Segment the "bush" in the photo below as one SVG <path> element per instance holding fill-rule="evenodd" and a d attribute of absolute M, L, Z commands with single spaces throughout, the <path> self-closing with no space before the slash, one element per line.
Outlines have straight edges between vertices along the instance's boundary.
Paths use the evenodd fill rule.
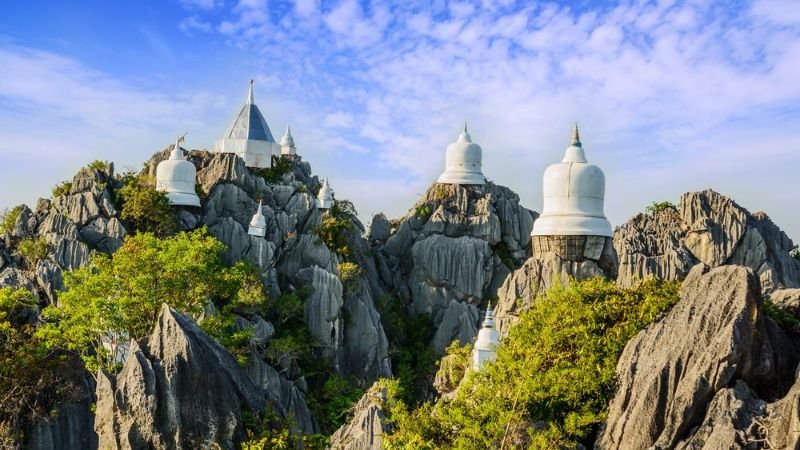
<path fill-rule="evenodd" d="M 471 449 L 498 448 L 504 444 L 536 449 L 574 448 L 580 443 L 590 448 L 598 429 L 605 419 L 608 404 L 615 391 L 615 370 L 618 358 L 629 339 L 659 316 L 678 300 L 679 283 L 649 280 L 632 289 L 621 289 L 612 282 L 595 279 L 583 282 L 572 282 L 568 288 L 555 287 L 523 313 L 497 351 L 497 361 L 479 372 L 470 372 L 452 400 L 441 400 L 435 405 L 428 403 L 410 412 L 402 405 L 391 412 L 399 431 L 387 438 L 387 448 L 425 448 L 448 448 Z"/>
<path fill-rule="evenodd" d="M 270 168 L 254 169 L 253 170 L 256 174 L 264 179 L 268 184 L 276 184 L 280 182 L 285 174 L 292 172 L 292 164 L 290 160 L 286 158 L 272 156 L 272 165 Z"/>
<path fill-rule="evenodd" d="M 341 280 L 346 292 L 351 293 L 355 291 L 357 287 L 357 281 L 361 278 L 362 274 L 361 268 L 357 264 L 350 262 L 344 262 L 337 265 L 340 279 Z"/>
<path fill-rule="evenodd" d="M 95 373 L 100 368 L 113 373 L 117 370 L 129 339 L 140 339 L 148 335 L 155 323 L 164 303 L 186 314 L 198 315 L 210 298 L 225 312 L 227 305 L 237 305 L 244 274 L 226 266 L 222 259 L 224 245 L 202 230 L 189 233 L 181 233 L 171 238 L 162 240 L 149 233 L 126 237 L 124 245 L 112 256 L 97 253 L 93 256 L 88 267 L 64 273 L 65 291 L 59 295 L 59 307 L 49 306 L 41 312 L 46 324 L 36 333 L 51 348 L 74 352 L 81 356 L 90 372 Z"/>
<path fill-rule="evenodd" d="M 356 212 L 352 205 L 349 201 L 336 201 L 333 206 L 323 217 L 321 224 L 311 232 L 317 235 L 326 246 L 342 258 L 347 258 L 351 256 L 351 251 L 348 232 L 354 229 L 354 223 Z"/>
<path fill-rule="evenodd" d="M 172 209 L 166 194 L 146 185 L 133 176 L 124 177 L 124 185 L 117 193 L 118 202 L 121 203 L 121 218 L 129 223 L 129 228 L 136 232 L 152 233 L 160 237 L 165 237 L 175 232 L 178 227 L 176 215 Z"/>
<path fill-rule="evenodd" d="M 93 170 L 101 171 L 105 171 L 109 164 L 107 161 L 95 160 L 91 162 L 90 162 L 86 167 Z"/>
<path fill-rule="evenodd" d="M 770 301 L 764 301 L 762 304 L 762 309 L 766 315 L 770 317 L 782 328 L 789 331 L 800 331 L 800 320 L 791 313 L 782 309 L 775 305 Z"/>
<path fill-rule="evenodd" d="M 18 219 L 20 215 L 23 210 L 23 205 L 19 205 L 10 209 L 4 209 L 0 214 L 0 235 L 5 234 L 11 234 L 14 230 Z"/>
<path fill-rule="evenodd" d="M 263 414 L 263 418 L 259 419 L 247 411 L 243 416 L 244 427 L 248 440 L 241 444 L 242 450 L 321 450 L 328 448 L 329 440 L 327 436 L 318 434 L 309 436 L 304 436 L 296 432 L 291 431 L 294 424 L 288 419 L 281 418 L 273 410 L 269 409 Z"/>
<path fill-rule="evenodd" d="M 670 210 L 677 212 L 678 210 L 676 205 L 668 201 L 663 201 L 661 202 L 653 202 L 648 206 L 646 208 L 646 212 L 652 215 L 661 212 L 665 211 Z"/>
<path fill-rule="evenodd" d="M 422 203 L 424 204 L 418 205 L 415 209 L 415 215 L 422 220 L 426 221 L 431 217 L 432 211 L 428 204 Z"/>
<path fill-rule="evenodd" d="M 56 185 L 52 190 L 51 194 L 53 199 L 55 199 L 70 192 L 72 185 L 72 181 L 66 180 Z"/>
<path fill-rule="evenodd" d="M 27 267 L 30 269 L 34 268 L 38 262 L 46 257 L 48 252 L 48 242 L 43 238 L 31 238 L 29 239 L 24 239 L 18 243 L 16 253 L 25 259 Z"/>
<path fill-rule="evenodd" d="M 501 241 L 493 247 L 493 250 L 500 259 L 503 264 L 512 272 L 519 268 L 520 264 L 514 256 L 513 253 L 508 245 L 505 241 Z"/>
<path fill-rule="evenodd" d="M 800 261 L 800 250 L 796 244 L 793 249 L 790 252 L 790 256 L 794 258 L 795 260 Z"/>

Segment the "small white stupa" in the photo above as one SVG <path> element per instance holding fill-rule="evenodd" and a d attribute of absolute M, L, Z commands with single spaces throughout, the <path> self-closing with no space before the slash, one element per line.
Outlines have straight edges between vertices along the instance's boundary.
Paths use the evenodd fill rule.
<path fill-rule="evenodd" d="M 543 180 L 543 206 L 541 215 L 535 221 L 531 235 L 533 240 L 534 254 L 553 251 L 559 254 L 562 258 L 573 261 L 579 261 L 585 258 L 598 259 L 607 239 L 612 236 L 612 228 L 604 213 L 605 176 L 600 168 L 588 163 L 580 139 L 577 123 L 573 130 L 571 143 L 560 163 L 551 165 L 546 169 Z"/>
<path fill-rule="evenodd" d="M 195 165 L 185 159 L 179 144 L 182 139 L 179 139 L 172 150 L 169 158 L 158 164 L 156 171 L 156 190 L 164 192 L 172 205 L 193 206 L 200 206 L 200 200 L 195 191 L 196 179 L 196 170 Z"/>
<path fill-rule="evenodd" d="M 261 201 L 260 201 L 256 212 L 249 223 L 248 234 L 253 236 L 260 237 L 265 237 L 266 231 L 266 220 L 262 210 L 262 205 Z"/>
<path fill-rule="evenodd" d="M 440 176 L 437 181 L 438 183 L 471 185 L 481 185 L 485 184 L 485 178 L 482 172 L 482 150 L 480 146 L 472 142 L 465 122 L 463 132 L 459 135 L 458 140 L 447 147 L 446 154 L 446 167 L 444 172 Z"/>
<path fill-rule="evenodd" d="M 496 351 L 500 341 L 499 332 L 495 329 L 495 325 L 493 316 L 493 312 L 489 305 L 486 310 L 485 316 L 482 327 L 479 331 L 473 350 L 473 361 L 472 368 L 477 371 L 482 369 L 484 365 L 487 361 L 494 362 L 497 356 Z"/>
<path fill-rule="evenodd" d="M 282 138 L 280 143 L 282 156 L 292 156 L 296 155 L 296 149 L 294 141 L 292 136 L 291 131 L 288 125 L 286 131 Z"/>
<path fill-rule="evenodd" d="M 315 201 L 317 208 L 326 210 L 332 208 L 334 203 L 334 193 L 332 189 L 329 185 L 327 178 L 325 178 L 319 191 L 317 197 Z"/>
<path fill-rule="evenodd" d="M 251 78 L 248 96 L 245 104 L 235 118 L 232 124 L 226 131 L 222 139 L 216 141 L 214 148 L 216 152 L 233 153 L 244 159 L 246 167 L 265 168 L 271 167 L 273 154 L 280 155 L 280 146 L 276 143 L 266 122 L 258 107 L 254 103 L 253 82 Z"/>

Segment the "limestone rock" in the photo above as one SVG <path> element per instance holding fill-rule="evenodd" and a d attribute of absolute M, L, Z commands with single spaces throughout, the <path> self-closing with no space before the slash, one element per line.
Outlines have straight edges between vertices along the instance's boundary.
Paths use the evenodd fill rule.
<path fill-rule="evenodd" d="M 101 215 L 100 205 L 92 191 L 87 191 L 69 195 L 64 195 L 60 196 L 54 200 L 55 210 L 64 215 L 73 222 L 81 226 L 98 217 Z"/>
<path fill-rule="evenodd" d="M 141 346 L 132 341 L 128 358 L 122 371 L 115 378 L 99 373 L 97 391 L 97 410 L 95 427 L 99 438 L 99 447 L 105 449 L 180 449 L 211 448 L 213 444 L 222 449 L 234 449 L 244 437 L 241 419 L 244 410 L 257 414 L 265 410 L 267 403 L 263 395 L 238 365 L 232 355 L 214 340 L 205 335 L 193 321 L 164 305 L 153 333 Z"/>
<path fill-rule="evenodd" d="M 65 239 L 78 240 L 78 230 L 74 222 L 62 214 L 51 210 L 44 218 L 39 227 L 38 232 L 39 236 L 45 238 L 47 242 L 53 245 L 57 245 L 58 241 L 63 238 Z"/>
<path fill-rule="evenodd" d="M 234 184 L 226 183 L 217 185 L 210 194 L 204 205 L 204 215 L 203 219 L 204 223 L 210 227 L 215 225 L 224 218 L 232 218 L 238 223 L 246 226 L 252 217 L 259 203 L 249 197 L 247 192 Z"/>
<path fill-rule="evenodd" d="M 681 290 L 680 300 L 664 317 L 641 332 L 627 344 L 617 365 L 618 391 L 611 403 L 606 427 L 598 438 L 597 449 L 675 448 L 681 441 L 691 437 L 699 426 L 702 431 L 698 439 L 707 434 L 715 434 L 702 426 L 714 397 L 721 394 L 719 402 L 737 403 L 719 392 L 740 380 L 757 391 L 761 389 L 780 390 L 787 379 L 791 379 L 798 355 L 791 341 L 769 320 L 765 318 L 757 306 L 760 295 L 758 280 L 750 270 L 737 266 L 726 266 L 710 270 L 699 264 L 689 272 Z M 726 414 L 737 416 L 735 411 Z"/>
<path fill-rule="evenodd" d="M 259 358 L 251 355 L 246 370 L 247 374 L 255 385 L 259 386 L 273 403 L 278 405 L 283 416 L 292 418 L 294 425 L 294 430 L 307 434 L 320 433 L 317 423 L 309 409 L 302 391 L 291 381 L 283 377 L 271 366 Z"/>
<path fill-rule="evenodd" d="M 795 449 L 800 448 L 800 376 L 796 376 L 796 381 L 785 397 L 778 401 L 768 406 L 768 410 L 767 414 L 769 419 L 765 421 L 768 425 L 768 436 L 773 449 Z"/>
<path fill-rule="evenodd" d="M 81 239 L 88 245 L 106 253 L 113 253 L 123 245 L 123 240 L 126 234 L 126 230 L 120 221 L 115 216 L 108 220 L 104 217 L 99 217 L 80 229 Z"/>
<path fill-rule="evenodd" d="M 89 261 L 90 251 L 86 244 L 77 240 L 62 238 L 56 243 L 54 255 L 55 261 L 63 270 L 74 270 L 87 265 Z"/>
<path fill-rule="evenodd" d="M 384 242 L 389 238 L 391 231 L 391 225 L 390 223 L 384 214 L 380 213 L 373 216 L 369 231 L 369 239 L 372 241 Z"/>
<path fill-rule="evenodd" d="M 75 403 L 66 403 L 56 406 L 53 414 L 42 418 L 33 424 L 26 438 L 25 448 L 29 450 L 57 450 L 94 449 L 98 448 L 98 440 L 94 428 L 94 415 L 91 410 L 91 405 L 93 397 L 89 381 L 84 380 L 82 388 L 85 392 L 85 400 Z"/>
<path fill-rule="evenodd" d="M 343 297 L 342 284 L 337 276 L 317 266 L 300 270 L 297 274 L 303 286 L 309 287 L 312 292 L 305 301 L 304 310 L 305 321 L 314 337 L 318 340 L 323 348 L 323 355 L 338 371 L 343 339 L 343 319 L 341 313 L 341 309 L 343 305 Z"/>
<path fill-rule="evenodd" d="M 723 265 L 742 265 L 751 268 L 759 277 L 763 295 L 767 295 L 775 289 L 800 287 L 800 263 L 789 255 L 793 245 L 790 239 L 762 212 L 750 213 L 730 199 L 711 190 L 683 194 L 678 209 L 638 215 L 615 230 L 614 243 L 620 262 L 618 281 L 622 286 L 631 286 L 636 280 L 651 275 L 666 279 L 683 279 L 693 265 L 700 262 L 716 267 Z"/>
<path fill-rule="evenodd" d="M 770 301 L 776 306 L 800 318 L 800 289 L 785 289 L 779 290 L 773 292 L 770 297 Z"/>
<path fill-rule="evenodd" d="M 383 443 L 383 436 L 390 433 L 393 429 L 389 420 L 385 405 L 388 397 L 387 390 L 376 383 L 366 392 L 355 406 L 352 418 L 332 435 L 330 447 L 333 450 L 381 450 Z"/>
<path fill-rule="evenodd" d="M 443 353 L 446 347 L 455 340 L 459 341 L 461 345 L 470 343 L 473 337 L 477 335 L 477 326 L 480 316 L 477 308 L 473 305 L 467 303 L 459 302 L 453 299 L 444 312 L 441 320 L 431 343 L 431 347 L 439 354 Z"/>
<path fill-rule="evenodd" d="M 36 278 L 38 283 L 43 289 L 50 304 L 57 304 L 57 292 L 64 290 L 65 286 L 64 285 L 61 268 L 56 264 L 48 259 L 37 261 L 36 272 Z"/>

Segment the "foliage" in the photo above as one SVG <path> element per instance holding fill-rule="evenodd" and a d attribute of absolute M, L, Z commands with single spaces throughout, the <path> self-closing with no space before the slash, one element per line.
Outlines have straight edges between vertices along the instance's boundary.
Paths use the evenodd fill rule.
<path fill-rule="evenodd" d="M 124 185 L 117 193 L 117 198 L 121 205 L 121 218 L 129 223 L 134 231 L 152 233 L 160 237 L 165 237 L 175 232 L 178 226 L 176 216 L 165 193 L 147 185 L 135 177 L 129 175 L 123 178 Z"/>
<path fill-rule="evenodd" d="M 107 168 L 109 164 L 108 162 L 100 160 L 95 160 L 91 162 L 86 166 L 89 169 L 100 171 L 105 171 Z"/>
<path fill-rule="evenodd" d="M 357 287 L 357 281 L 362 277 L 362 270 L 358 264 L 350 262 L 344 262 L 337 265 L 338 273 L 346 292 L 353 293 Z"/>
<path fill-rule="evenodd" d="M 520 264 L 513 254 L 509 246 L 505 241 L 501 241 L 493 247 L 493 251 L 500 259 L 503 264 L 512 272 L 519 268 Z"/>
<path fill-rule="evenodd" d="M 430 207 L 427 203 L 422 203 L 424 204 L 417 205 L 415 209 L 415 215 L 422 220 L 426 221 L 431 217 L 432 211 Z"/>
<path fill-rule="evenodd" d="M 256 174 L 264 179 L 268 184 L 276 184 L 280 182 L 284 175 L 292 171 L 292 164 L 290 160 L 286 158 L 278 157 L 273 157 L 271 167 L 258 169 L 253 169 Z"/>
<path fill-rule="evenodd" d="M 661 202 L 653 202 L 648 206 L 646 208 L 646 212 L 651 215 L 668 210 L 679 211 L 676 205 L 668 201 L 663 201 Z"/>
<path fill-rule="evenodd" d="M 399 382 L 403 400 L 412 405 L 426 397 L 435 374 L 437 357 L 433 350 L 428 345 L 436 332 L 430 317 L 422 314 L 414 315 L 409 314 L 409 303 L 398 296 L 384 295 L 378 302 L 378 308 L 381 314 L 381 320 L 389 342 L 389 350 L 393 371 Z"/>
<path fill-rule="evenodd" d="M 321 394 L 315 399 L 320 405 L 315 416 L 325 430 L 336 430 L 346 421 L 352 409 L 353 405 L 359 401 L 363 394 L 364 390 L 356 386 L 355 380 L 345 378 L 335 375 L 331 375 L 324 383 L 322 387 Z"/>
<path fill-rule="evenodd" d="M 795 260 L 800 261 L 800 250 L 796 244 L 790 252 L 790 256 L 794 258 Z"/>
<path fill-rule="evenodd" d="M 34 333 L 34 325 L 30 319 L 36 314 L 36 301 L 30 293 L 22 289 L 0 288 L 0 419 L 12 434 L 18 434 L 26 422 L 30 423 L 34 418 L 48 414 L 53 404 L 58 401 L 73 398 L 75 394 L 65 380 L 77 372 L 72 361 L 62 355 L 48 351 Z M 22 436 L 11 436 L 12 440 L 21 441 Z"/>
<path fill-rule="evenodd" d="M 25 259 L 28 268 L 34 268 L 37 262 L 45 258 L 48 252 L 48 242 L 43 238 L 29 238 L 22 240 L 18 243 L 16 253 Z"/>
<path fill-rule="evenodd" d="M 777 306 L 768 300 L 761 303 L 762 309 L 766 315 L 770 317 L 783 329 L 791 331 L 800 331 L 800 319 L 799 319 L 791 313 Z"/>
<path fill-rule="evenodd" d="M 65 180 L 55 186 L 52 190 L 51 194 L 53 199 L 57 198 L 70 192 L 73 183 L 69 180 Z"/>
<path fill-rule="evenodd" d="M 19 205 L 11 209 L 4 209 L 0 214 L 0 235 L 5 234 L 11 234 L 14 230 L 18 218 L 23 210 L 23 205 Z"/>
<path fill-rule="evenodd" d="M 452 388 L 457 387 L 466 374 L 468 369 L 472 364 L 472 352 L 473 348 L 472 344 L 462 345 L 459 340 L 454 340 L 445 350 L 445 356 L 439 362 L 439 371 L 445 370 L 448 378 L 448 382 Z"/>
<path fill-rule="evenodd" d="M 434 188 L 434 194 L 433 196 L 435 200 L 440 201 L 445 200 L 448 196 L 448 186 L 444 184 L 439 184 L 437 183 Z"/>
<path fill-rule="evenodd" d="M 615 369 L 618 358 L 628 340 L 678 300 L 679 283 L 648 279 L 632 289 L 621 289 L 612 282 L 594 279 L 583 282 L 572 282 L 569 287 L 554 287 L 520 316 L 520 320 L 499 347 L 497 361 L 486 365 L 483 371 L 469 373 L 453 400 L 441 400 L 437 405 L 425 404 L 411 412 L 400 405 L 390 412 L 399 430 L 387 439 L 387 448 L 447 448 L 472 449 L 522 447 L 538 449 L 575 448 L 578 443 L 589 446 L 606 415 L 606 408 L 615 390 Z"/>
<path fill-rule="evenodd" d="M 89 266 L 63 274 L 67 290 L 59 295 L 59 307 L 49 306 L 41 314 L 47 322 L 36 334 L 51 348 L 59 348 L 77 353 L 81 356 L 90 372 L 96 372 L 100 367 L 112 373 L 119 368 L 118 363 L 130 339 L 139 339 L 147 335 L 155 323 L 163 302 L 182 312 L 195 315 L 199 313 L 210 298 L 223 307 L 239 298 L 245 271 L 226 267 L 221 256 L 225 246 L 202 229 L 189 233 L 180 233 L 171 238 L 162 240 L 149 233 L 126 237 L 124 245 L 112 256 L 98 253 L 93 256 Z"/>
<path fill-rule="evenodd" d="M 248 440 L 241 444 L 242 450 L 325 450 L 329 444 L 329 437 L 320 434 L 307 436 L 292 431 L 293 424 L 291 420 L 281 418 L 271 410 L 267 410 L 260 420 L 249 413 L 243 416 L 244 427 Z"/>
<path fill-rule="evenodd" d="M 356 216 L 356 212 L 351 202 L 336 200 L 332 208 L 323 216 L 322 223 L 311 232 L 317 235 L 327 247 L 338 255 L 343 258 L 347 258 L 351 256 L 351 250 L 348 232 L 354 229 L 354 225 L 353 221 Z"/>

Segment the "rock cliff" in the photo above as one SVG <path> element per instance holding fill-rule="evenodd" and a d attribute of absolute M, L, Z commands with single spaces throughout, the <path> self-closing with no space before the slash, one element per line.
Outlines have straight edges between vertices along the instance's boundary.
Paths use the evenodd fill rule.
<path fill-rule="evenodd" d="M 759 278 L 763 294 L 767 295 L 775 289 L 800 287 L 800 263 L 789 255 L 793 247 L 792 241 L 762 212 L 750 213 L 730 199 L 712 190 L 683 194 L 676 210 L 668 207 L 660 211 L 639 214 L 615 230 L 614 243 L 619 259 L 618 283 L 628 287 L 638 279 L 651 275 L 667 279 L 683 279 L 694 265 L 701 262 L 711 267 L 717 267 L 728 264 L 741 265 L 751 268 Z"/>
<path fill-rule="evenodd" d="M 478 309 L 497 294 L 498 289 L 509 274 L 530 256 L 530 233 L 536 214 L 520 205 L 518 196 L 507 188 L 487 182 L 484 186 L 433 184 L 403 219 L 390 223 L 382 216 L 376 216 L 372 223 L 370 237 L 377 249 L 377 257 L 382 281 L 392 290 L 408 300 L 414 313 L 431 315 L 436 331 L 431 345 L 440 353 L 454 338 L 467 343 L 476 336 L 479 317 Z"/>
<path fill-rule="evenodd" d="M 361 398 L 354 408 L 352 418 L 332 435 L 330 449 L 335 450 L 377 450 L 382 448 L 384 435 L 392 432 L 392 428 L 386 408 L 387 392 L 385 388 L 376 383 Z"/>

